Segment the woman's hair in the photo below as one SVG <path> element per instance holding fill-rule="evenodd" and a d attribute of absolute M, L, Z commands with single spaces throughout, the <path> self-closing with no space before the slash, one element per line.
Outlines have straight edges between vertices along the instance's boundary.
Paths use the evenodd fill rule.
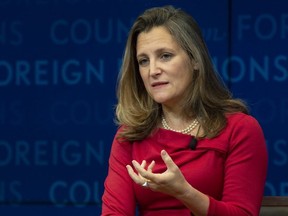
<path fill-rule="evenodd" d="M 172 6 L 150 8 L 136 19 L 130 31 L 127 42 L 122 65 L 118 80 L 117 92 L 118 102 L 116 109 L 117 124 L 123 127 L 118 137 L 131 141 L 141 140 L 150 135 L 156 129 L 162 114 L 161 104 L 156 103 L 147 92 L 140 75 L 138 63 L 136 57 L 136 45 L 138 35 L 142 32 L 148 32 L 155 27 L 164 27 L 187 53 L 192 62 L 196 62 L 198 69 L 194 71 L 191 63 L 192 80 L 185 96 L 186 103 L 183 106 L 183 114 L 189 117 L 197 118 L 203 128 L 205 137 L 212 138 L 219 134 L 226 124 L 226 113 L 241 112 L 248 113 L 248 109 L 243 101 L 239 99 L 233 99 L 231 94 L 220 78 L 214 67 L 200 29 L 195 20 L 188 14 L 180 9 L 176 9 Z"/>

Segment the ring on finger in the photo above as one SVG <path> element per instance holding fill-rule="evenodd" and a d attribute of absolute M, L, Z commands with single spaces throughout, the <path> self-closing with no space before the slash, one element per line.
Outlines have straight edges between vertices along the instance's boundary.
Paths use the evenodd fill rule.
<path fill-rule="evenodd" d="M 145 181 L 142 185 L 142 187 L 148 187 L 148 181 Z"/>

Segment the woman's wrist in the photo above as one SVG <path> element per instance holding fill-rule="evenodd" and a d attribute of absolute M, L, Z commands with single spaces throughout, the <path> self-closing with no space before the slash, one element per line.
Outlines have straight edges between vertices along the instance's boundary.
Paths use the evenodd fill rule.
<path fill-rule="evenodd" d="M 191 212 L 196 215 L 207 215 L 208 210 L 209 206 L 209 197 L 201 192 L 197 190 L 187 182 L 188 183 L 184 185 L 183 193 L 179 193 L 175 198 L 182 202 L 186 207 L 190 209 Z"/>
<path fill-rule="evenodd" d="M 193 198 L 194 191 L 195 189 L 187 182 L 184 184 L 183 184 L 181 192 L 176 195 L 175 198 L 181 201 L 185 201 L 185 200 Z"/>

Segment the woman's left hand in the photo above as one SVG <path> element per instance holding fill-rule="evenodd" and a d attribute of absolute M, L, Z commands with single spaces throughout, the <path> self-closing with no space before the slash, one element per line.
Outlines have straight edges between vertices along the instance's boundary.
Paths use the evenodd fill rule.
<path fill-rule="evenodd" d="M 145 168 L 147 161 L 143 161 L 140 165 L 137 161 L 133 160 L 132 163 L 138 174 L 134 172 L 133 168 L 129 165 L 126 166 L 129 174 L 133 181 L 138 184 L 143 186 L 148 183 L 146 186 L 150 189 L 154 191 L 160 192 L 176 197 L 176 198 L 182 196 L 190 185 L 189 184 L 178 167 L 173 161 L 166 151 L 162 149 L 161 154 L 162 159 L 167 166 L 167 170 L 165 172 L 157 174 L 152 172 L 155 164 L 153 160 L 146 170 Z"/>

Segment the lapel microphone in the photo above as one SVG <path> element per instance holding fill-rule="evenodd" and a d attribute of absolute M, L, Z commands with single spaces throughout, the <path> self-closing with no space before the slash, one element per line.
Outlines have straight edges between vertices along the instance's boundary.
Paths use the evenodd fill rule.
<path fill-rule="evenodd" d="M 190 140 L 189 146 L 191 150 L 195 150 L 197 145 L 197 141 L 198 142 L 196 138 L 194 137 L 192 137 L 191 142 Z"/>
<path fill-rule="evenodd" d="M 191 150 L 195 150 L 198 142 L 197 137 L 201 126 L 199 125 L 198 129 L 195 136 L 193 137 L 192 138 L 189 144 L 189 146 Z"/>

